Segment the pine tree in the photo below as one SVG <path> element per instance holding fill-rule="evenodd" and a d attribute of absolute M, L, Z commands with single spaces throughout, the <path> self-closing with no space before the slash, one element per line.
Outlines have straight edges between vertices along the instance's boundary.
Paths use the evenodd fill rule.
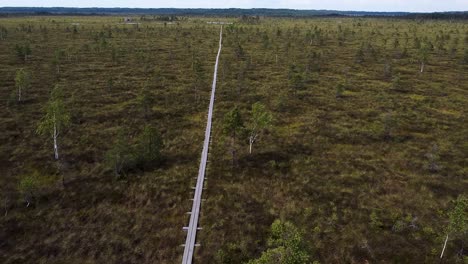
<path fill-rule="evenodd" d="M 231 138 L 231 145 L 232 163 L 234 167 L 236 160 L 236 140 L 239 135 L 243 133 L 244 129 L 244 127 L 241 115 L 239 109 L 236 107 L 232 109 L 232 110 L 225 114 L 223 122 L 223 133 Z"/>
<path fill-rule="evenodd" d="M 124 129 L 119 129 L 116 140 L 112 145 L 112 148 L 106 152 L 105 160 L 108 167 L 111 168 L 116 178 L 123 176 L 128 168 L 129 168 L 132 161 L 132 156 L 131 147 L 126 136 Z"/>
<path fill-rule="evenodd" d="M 137 158 L 137 163 L 143 167 L 149 167 L 154 163 L 160 161 L 161 157 L 161 151 L 164 145 L 160 134 L 158 130 L 154 126 L 150 125 L 146 125 L 141 133 L 138 138 L 138 142 L 135 150 Z"/>

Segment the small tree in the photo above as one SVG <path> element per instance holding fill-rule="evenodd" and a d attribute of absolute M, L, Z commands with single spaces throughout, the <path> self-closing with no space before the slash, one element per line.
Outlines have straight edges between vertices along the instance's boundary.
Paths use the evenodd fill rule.
<path fill-rule="evenodd" d="M 198 57 L 193 59 L 192 67 L 193 73 L 193 84 L 195 100 L 198 103 L 200 95 L 199 94 L 200 89 L 205 85 L 204 83 L 205 75 L 204 70 L 201 63 L 199 58 Z"/>
<path fill-rule="evenodd" d="M 257 102 L 252 105 L 251 118 L 248 126 L 249 138 L 249 153 L 252 154 L 252 148 L 253 144 L 257 141 L 259 135 L 271 124 L 272 120 L 272 114 L 268 111 L 267 111 L 265 106 L 259 102 Z"/>
<path fill-rule="evenodd" d="M 288 76 L 289 84 L 290 88 L 293 90 L 294 94 L 297 94 L 297 91 L 302 89 L 304 84 L 304 78 L 299 68 L 294 64 L 292 64 L 289 68 Z"/>
<path fill-rule="evenodd" d="M 425 64 L 427 63 L 429 56 L 429 46 L 426 44 L 422 46 L 419 51 L 419 58 L 421 65 L 420 72 L 423 73 L 424 71 Z"/>
<path fill-rule="evenodd" d="M 433 144 L 430 151 L 426 154 L 428 161 L 427 167 L 430 172 L 435 173 L 439 171 L 441 169 L 438 163 L 439 163 L 440 158 L 439 155 L 439 149 L 437 144 Z"/>
<path fill-rule="evenodd" d="M 279 220 L 275 220 L 271 227 L 271 234 L 268 243 L 269 249 L 262 253 L 261 257 L 258 259 L 249 261 L 248 264 L 270 264 L 274 263 L 289 264 L 297 264 L 310 263 L 310 257 L 308 253 L 300 231 L 290 222 L 282 222 Z"/>
<path fill-rule="evenodd" d="M 364 61 L 365 54 L 364 53 L 364 47 L 362 44 L 359 49 L 356 51 L 355 58 L 355 62 L 359 64 L 363 63 Z"/>
<path fill-rule="evenodd" d="M 244 128 L 243 122 L 241 116 L 239 109 L 236 107 L 232 109 L 232 110 L 225 114 L 223 122 L 223 133 L 231 138 L 231 145 L 232 163 L 234 167 L 236 155 L 236 138 L 243 132 Z"/>
<path fill-rule="evenodd" d="M 60 72 L 60 65 L 62 60 L 65 55 L 65 51 L 60 49 L 54 51 L 53 64 L 54 65 L 56 69 L 56 73 L 59 74 Z"/>
<path fill-rule="evenodd" d="M 15 85 L 17 94 L 17 101 L 20 102 L 22 101 L 22 96 L 25 91 L 30 87 L 31 80 L 29 72 L 28 72 L 22 68 L 16 71 L 15 81 Z"/>
<path fill-rule="evenodd" d="M 28 58 L 31 54 L 32 52 L 29 43 L 27 43 L 23 45 L 15 45 L 15 50 L 18 58 L 22 60 L 24 62 L 26 62 Z"/>
<path fill-rule="evenodd" d="M 245 52 L 243 48 L 240 43 L 237 43 L 237 47 L 236 45 L 234 52 L 235 52 L 235 55 L 238 60 L 242 60 L 245 56 Z"/>
<path fill-rule="evenodd" d="M 392 80 L 392 88 L 395 90 L 401 90 L 402 88 L 401 81 L 401 77 L 399 73 L 395 75 Z"/>
<path fill-rule="evenodd" d="M 54 155 L 56 160 L 60 159 L 59 158 L 58 143 L 58 137 L 64 128 L 68 126 L 70 122 L 70 115 L 66 110 L 63 101 L 63 96 L 62 89 L 56 84 L 51 93 L 51 95 L 45 109 L 45 114 L 39 124 L 37 129 L 37 133 L 41 135 L 49 135 L 52 137 L 54 146 Z"/>
<path fill-rule="evenodd" d="M 29 176 L 26 176 L 21 179 L 19 183 L 18 188 L 19 191 L 23 196 L 27 204 L 26 207 L 30 207 L 29 206 L 34 198 L 34 192 L 36 191 L 38 183 L 36 177 L 33 175 Z"/>
<path fill-rule="evenodd" d="M 132 161 L 131 147 L 123 129 L 119 129 L 116 140 L 112 146 L 112 148 L 107 151 L 105 158 L 106 163 L 112 170 L 114 174 L 117 178 L 121 177 L 126 171 L 129 167 Z"/>
<path fill-rule="evenodd" d="M 392 75 L 393 71 L 393 68 L 391 62 L 387 61 L 384 66 L 384 71 L 383 69 L 384 75 L 384 77 L 390 79 Z"/>
<path fill-rule="evenodd" d="M 345 91 L 345 84 L 343 83 L 339 83 L 337 87 L 336 88 L 336 98 L 340 98 L 344 96 L 343 95 Z"/>
<path fill-rule="evenodd" d="M 8 32 L 7 28 L 6 28 L 2 26 L 0 26 L 0 40 L 2 40 L 6 39 L 7 35 L 8 37 Z"/>
<path fill-rule="evenodd" d="M 113 90 L 114 84 L 114 79 L 111 77 L 110 77 L 107 82 L 107 86 L 105 87 L 107 87 L 107 91 L 110 92 Z"/>
<path fill-rule="evenodd" d="M 161 151 L 163 147 L 163 141 L 159 132 L 155 127 L 150 125 L 146 125 L 138 138 L 138 143 L 135 150 L 137 158 L 137 162 L 144 167 L 150 166 L 151 163 L 158 162 L 161 158 Z"/>
<path fill-rule="evenodd" d="M 391 113 L 387 113 L 383 116 L 382 120 L 383 126 L 383 136 L 384 140 L 388 140 L 392 138 L 392 131 L 393 131 L 396 124 L 396 121 L 394 115 Z"/>
<path fill-rule="evenodd" d="M 450 236 L 456 237 L 459 236 L 466 238 L 468 231 L 468 198 L 462 195 L 460 195 L 455 202 L 455 206 L 448 214 L 449 219 L 449 223 L 446 232 L 446 237 L 440 257 L 442 259 Z"/>
<path fill-rule="evenodd" d="M 143 113 L 144 119 L 148 119 L 150 114 L 151 114 L 153 103 L 154 105 L 154 98 L 147 84 L 141 89 L 140 93 L 137 98 L 138 104 L 140 107 Z"/>

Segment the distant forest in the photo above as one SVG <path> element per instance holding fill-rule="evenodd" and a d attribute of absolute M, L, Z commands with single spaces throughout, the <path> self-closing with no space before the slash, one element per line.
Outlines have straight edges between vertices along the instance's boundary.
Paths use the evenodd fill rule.
<path fill-rule="evenodd" d="M 436 19 L 468 19 L 468 11 L 458 12 L 422 13 L 398 12 L 375 12 L 353 11 L 319 10 L 305 10 L 283 9 L 266 9 L 262 8 L 254 9 L 240 9 L 236 8 L 226 9 L 189 9 L 167 8 L 78 8 L 56 7 L 0 7 L 0 16 L 23 15 L 118 15 L 130 14 L 173 15 L 218 16 L 234 17 L 246 15 L 251 16 L 291 17 L 337 16 L 351 16 L 374 17 L 396 17 Z"/>

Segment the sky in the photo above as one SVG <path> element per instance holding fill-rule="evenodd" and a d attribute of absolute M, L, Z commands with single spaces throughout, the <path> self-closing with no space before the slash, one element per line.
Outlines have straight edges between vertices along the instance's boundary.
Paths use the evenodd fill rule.
<path fill-rule="evenodd" d="M 47 7 L 127 7 L 150 8 L 256 8 L 276 8 L 307 9 L 349 10 L 362 11 L 397 11 L 420 12 L 451 11 L 468 11 L 468 0 L 184 0 L 96 0 L 0 0 L 0 7 L 13 6 L 18 7 L 22 6 Z"/>

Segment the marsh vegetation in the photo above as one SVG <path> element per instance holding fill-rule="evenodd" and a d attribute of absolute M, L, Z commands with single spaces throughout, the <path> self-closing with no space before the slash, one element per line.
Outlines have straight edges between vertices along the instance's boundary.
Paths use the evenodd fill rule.
<path fill-rule="evenodd" d="M 466 201 L 467 177 L 468 26 L 464 21 L 343 18 L 280 19 L 263 17 L 252 19 L 222 18 L 224 31 L 206 186 L 198 236 L 202 245 L 195 253 L 196 263 L 269 263 L 279 255 L 286 263 L 375 263 L 435 263 L 442 254 L 447 263 L 463 263 L 467 253 Z M 191 17 L 180 18 L 169 24 L 156 20 L 134 18 L 139 23 L 125 24 L 120 17 L 35 16 L 0 18 L 0 97 L 3 109 L 0 113 L 0 174 L 2 214 L 0 221 L 0 263 L 176 263 L 181 259 L 185 234 L 181 227 L 187 225 L 193 179 L 197 174 L 204 132 L 213 66 L 218 46 L 219 25 L 209 23 L 213 18 Z"/>

